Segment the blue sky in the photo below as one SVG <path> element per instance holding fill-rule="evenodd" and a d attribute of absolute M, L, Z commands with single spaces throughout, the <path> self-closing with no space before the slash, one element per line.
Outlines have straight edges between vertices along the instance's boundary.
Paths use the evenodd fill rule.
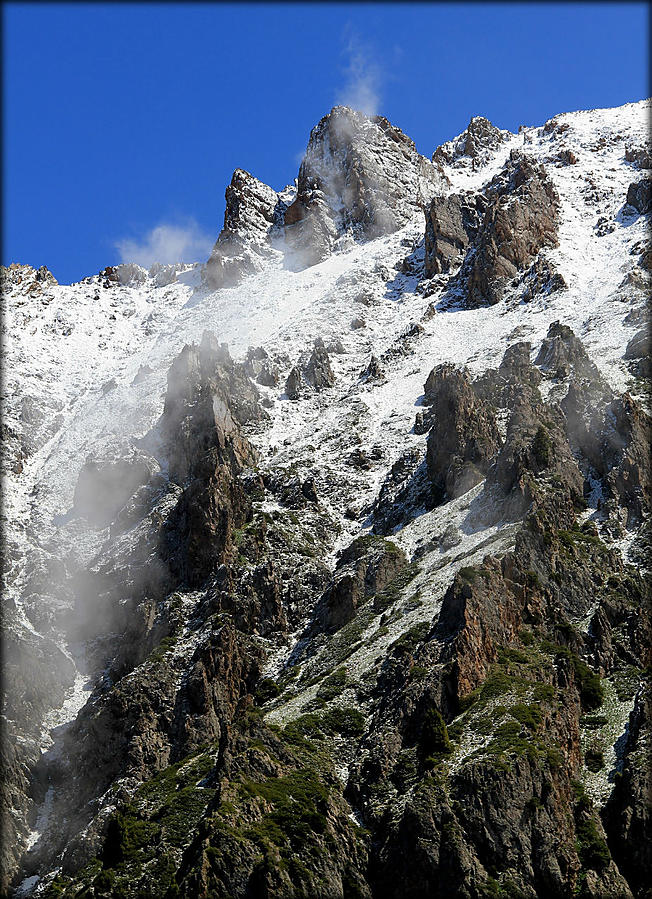
<path fill-rule="evenodd" d="M 383 114 L 413 138 L 420 152 L 430 155 L 438 144 L 463 131 L 472 115 L 484 114 L 500 127 L 516 130 L 520 124 L 540 124 L 557 112 L 618 105 L 648 96 L 647 9 L 645 3 L 314 4 L 108 4 L 4 3 L 4 49 L 3 260 L 48 266 L 62 284 L 77 280 L 129 255 L 143 259 L 174 250 L 187 257 L 203 258 L 222 225 L 225 188 L 235 167 L 245 168 L 278 190 L 293 180 L 311 128 L 335 103 L 343 102 Z"/>

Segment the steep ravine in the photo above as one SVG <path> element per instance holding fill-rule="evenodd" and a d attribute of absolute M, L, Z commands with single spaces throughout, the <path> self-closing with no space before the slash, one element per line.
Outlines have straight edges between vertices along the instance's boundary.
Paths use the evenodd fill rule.
<path fill-rule="evenodd" d="M 338 107 L 313 130 L 296 186 L 278 194 L 239 170 L 228 188 L 225 226 L 207 267 L 143 270 L 125 265 L 68 288 L 25 266 L 4 271 L 9 329 L 20 320 L 25 332 L 12 350 L 25 376 L 9 383 L 5 465 L 12 494 L 7 719 L 3 866 L 7 896 L 243 897 L 646 897 L 650 879 L 650 600 L 647 586 L 650 501 L 649 418 L 649 250 L 644 163 L 646 103 L 570 115 L 509 135 L 481 118 L 427 161 L 394 125 Z M 82 363 L 97 354 L 97 372 Z"/>

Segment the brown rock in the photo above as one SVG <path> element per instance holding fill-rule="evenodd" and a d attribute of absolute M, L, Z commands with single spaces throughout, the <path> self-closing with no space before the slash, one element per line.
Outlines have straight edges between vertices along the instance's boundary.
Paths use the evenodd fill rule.
<path fill-rule="evenodd" d="M 467 292 L 467 302 L 473 306 L 498 302 L 502 297 L 504 289 L 519 271 L 527 267 L 543 248 L 557 246 L 558 196 L 543 168 L 522 154 L 513 152 L 505 172 L 494 180 L 490 189 L 490 201 L 474 245 L 474 252 L 460 273 L 460 282 Z"/>

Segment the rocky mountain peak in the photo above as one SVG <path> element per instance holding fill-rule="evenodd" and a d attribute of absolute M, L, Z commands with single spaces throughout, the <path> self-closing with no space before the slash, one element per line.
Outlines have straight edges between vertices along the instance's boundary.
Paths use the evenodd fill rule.
<path fill-rule="evenodd" d="M 312 129 L 306 153 L 299 171 L 296 199 L 285 214 L 286 239 L 299 255 L 300 264 L 311 264 L 329 255 L 336 240 L 345 233 L 369 239 L 392 232 L 407 222 L 415 210 L 422 209 L 444 182 L 439 170 L 417 151 L 413 141 L 383 116 L 368 116 L 344 106 L 337 106 Z"/>
<path fill-rule="evenodd" d="M 284 206 L 278 194 L 271 188 L 244 170 L 236 169 L 225 192 L 226 206 L 223 226 L 206 266 L 206 280 L 213 289 L 236 285 L 246 274 L 256 272 L 271 254 L 270 239 L 271 232 Z"/>
<path fill-rule="evenodd" d="M 455 167 L 471 165 L 473 169 L 481 167 L 486 164 L 495 150 L 511 136 L 510 132 L 497 128 L 486 118 L 482 116 L 476 116 L 471 118 L 466 130 L 452 140 L 440 145 L 436 150 L 432 158 L 434 163 L 451 165 Z"/>

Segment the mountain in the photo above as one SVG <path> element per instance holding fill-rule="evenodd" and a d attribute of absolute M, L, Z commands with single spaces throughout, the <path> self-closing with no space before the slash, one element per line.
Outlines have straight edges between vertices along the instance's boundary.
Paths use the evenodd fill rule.
<path fill-rule="evenodd" d="M 389 121 L 337 106 L 314 128 L 295 184 L 278 192 L 239 169 L 227 189 L 224 227 L 205 265 L 115 266 L 67 287 L 47 271 L 16 264 L 2 270 L 6 359 L 3 398 L 5 558 L 2 890 L 10 896 L 280 897 L 398 899 L 429 897 L 645 897 L 652 882 L 649 563 L 650 209 L 649 100 L 619 108 L 566 113 L 512 135 L 480 117 L 428 159 Z"/>

